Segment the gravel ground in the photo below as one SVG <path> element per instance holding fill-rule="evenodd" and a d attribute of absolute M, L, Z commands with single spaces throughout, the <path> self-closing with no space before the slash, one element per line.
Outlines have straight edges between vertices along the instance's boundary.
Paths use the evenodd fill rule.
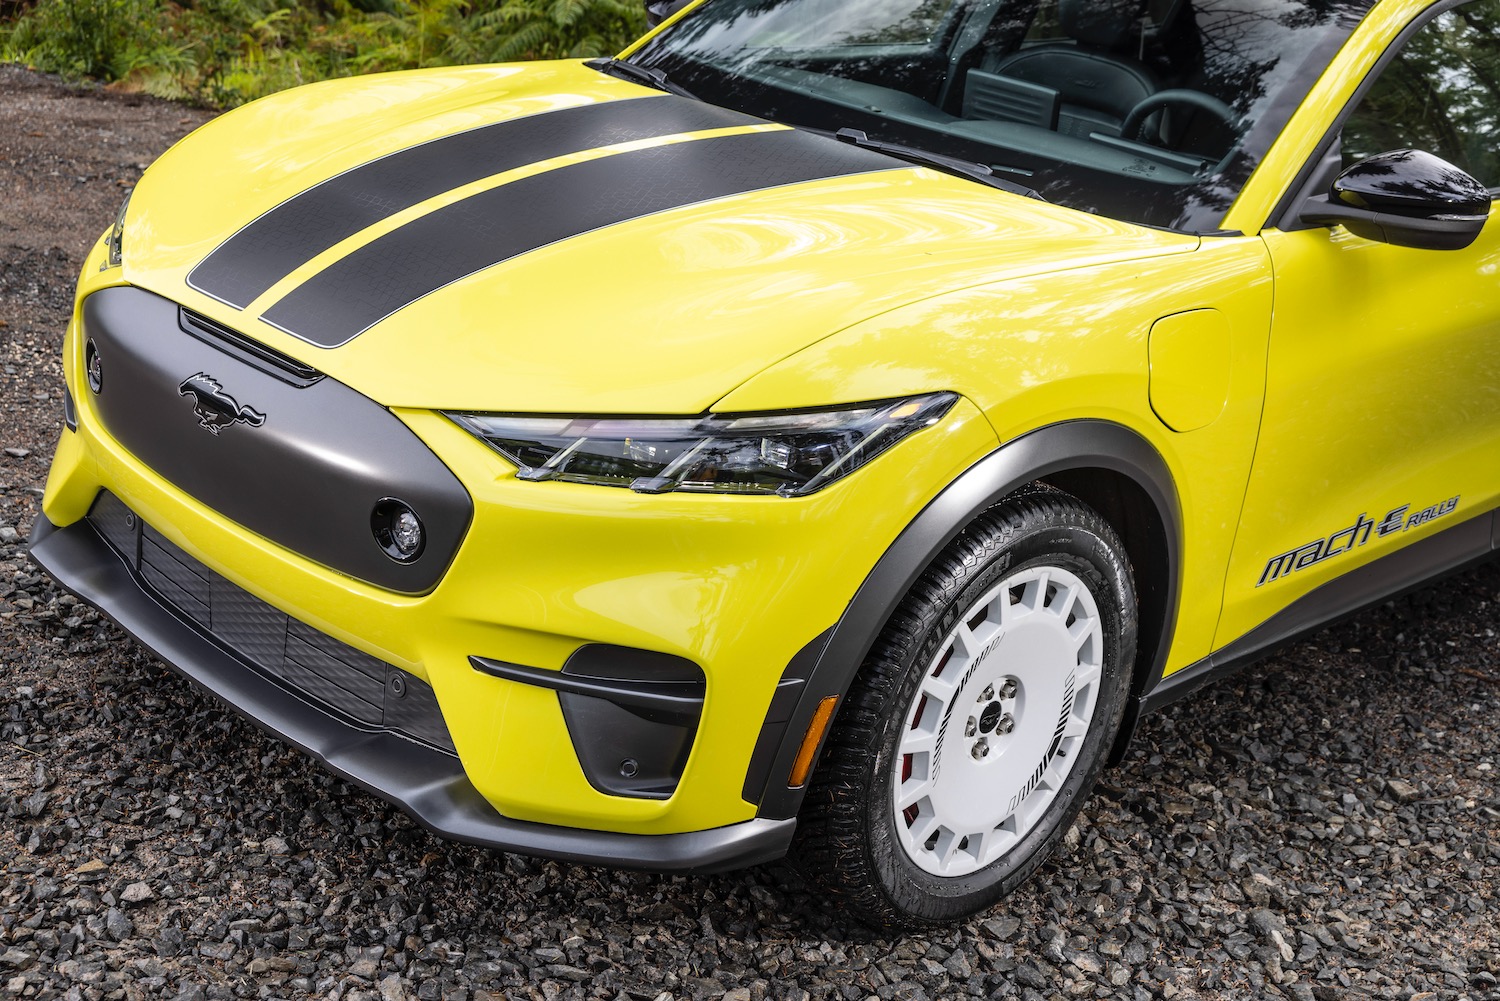
<path fill-rule="evenodd" d="M 893 939 L 848 926 L 780 865 L 707 879 L 628 874 L 529 860 L 441 842 L 380 801 L 334 778 L 193 690 L 26 562 L 25 546 L 61 417 L 58 351 L 77 265 L 142 165 L 206 114 L 124 95 L 73 90 L 14 67 L 0 69 L 0 501 L 0 996 L 36 998 L 503 998 L 732 999 L 1019 997 L 1500 999 L 1500 927 L 1496 714 L 1500 707 L 1500 567 L 1494 563 L 1365 614 L 1145 722 L 1126 765 L 1108 773 L 1062 853 L 1004 906 L 959 927 Z"/>

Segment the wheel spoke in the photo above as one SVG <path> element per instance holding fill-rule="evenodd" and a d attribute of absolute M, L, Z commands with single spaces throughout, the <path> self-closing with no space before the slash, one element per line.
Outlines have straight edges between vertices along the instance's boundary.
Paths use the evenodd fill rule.
<path fill-rule="evenodd" d="M 1059 599 L 1053 602 L 1049 607 L 1059 618 L 1066 622 L 1073 607 L 1078 600 L 1081 588 L 1078 584 L 1068 583 L 1064 592 Z M 1079 613 L 1075 626 L 1079 622 L 1086 621 L 1085 617 L 1086 613 Z"/>
<path fill-rule="evenodd" d="M 936 733 L 919 729 L 907 731 L 900 745 L 899 750 L 902 754 L 916 754 L 931 753 L 936 747 Z"/>
<path fill-rule="evenodd" d="M 1023 593 L 1022 603 L 1029 612 L 1035 612 L 1040 610 L 1044 607 L 1049 580 L 1049 574 L 1046 568 L 1042 568 L 1035 579 L 1027 584 Z"/>
<path fill-rule="evenodd" d="M 965 662 L 972 661 L 981 648 L 973 632 L 966 623 L 961 622 L 955 630 L 952 644 L 955 656 L 961 656 Z"/>
<path fill-rule="evenodd" d="M 951 700 L 955 692 L 955 685 L 943 679 L 928 676 L 924 681 L 921 687 L 921 692 L 937 702 L 942 706 L 946 706 Z"/>
<path fill-rule="evenodd" d="M 1075 676 L 1075 691 L 1081 692 L 1099 680 L 1102 674 L 1102 669 L 1099 664 L 1078 664 Z"/>
<path fill-rule="evenodd" d="M 913 844 L 920 847 L 924 846 L 934 833 L 941 825 L 937 817 L 931 814 L 919 814 L 916 825 L 911 828 L 909 833 Z"/>
<path fill-rule="evenodd" d="M 990 859 L 981 859 L 981 863 L 993 860 L 1012 849 L 1029 827 L 1023 825 L 1023 818 L 1018 809 L 1007 816 L 986 833 L 985 840 L 986 850 L 990 855 Z"/>
<path fill-rule="evenodd" d="M 998 623 L 1000 628 L 1005 628 L 1014 622 L 1019 614 L 1016 606 L 1011 603 L 1010 596 L 1011 587 L 1002 587 L 995 602 L 999 607 Z"/>
<path fill-rule="evenodd" d="M 1079 615 L 1068 629 L 1069 636 L 1072 642 L 1074 653 L 1080 650 L 1084 645 L 1096 632 L 1096 623 L 1093 618 Z"/>
<path fill-rule="evenodd" d="M 912 806 L 919 806 L 931 791 L 931 784 L 928 780 L 924 779 L 919 781 L 913 780 L 903 784 L 899 792 L 896 802 L 897 813 L 903 813 Z M 927 812 L 931 814 L 930 808 Z"/>
<path fill-rule="evenodd" d="M 975 629 L 969 630 L 976 656 L 985 649 L 989 647 L 1004 630 L 1004 610 L 1008 603 L 1002 601 L 999 605 L 1000 611 L 997 618 L 988 620 Z"/>
<path fill-rule="evenodd" d="M 944 828 L 943 832 L 939 837 L 936 850 L 941 866 L 946 869 L 953 857 L 962 839 L 960 835 L 950 829 Z"/>
<path fill-rule="evenodd" d="M 964 850 L 980 864 L 984 864 L 987 847 L 993 835 L 993 832 L 981 831 L 967 835 L 968 843 Z"/>
<path fill-rule="evenodd" d="M 1021 831 L 1029 831 L 1040 818 L 1045 809 L 1047 797 L 1041 796 L 1034 792 L 1018 805 L 1013 817 L 1016 822 L 1016 829 L 1019 837 Z"/>

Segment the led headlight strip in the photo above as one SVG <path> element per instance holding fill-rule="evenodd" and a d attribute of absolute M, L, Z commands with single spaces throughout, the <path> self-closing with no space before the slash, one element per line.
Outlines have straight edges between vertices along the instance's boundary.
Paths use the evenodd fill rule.
<path fill-rule="evenodd" d="M 941 420 L 958 398 L 953 393 L 937 393 L 838 409 L 739 416 L 717 415 L 687 418 L 558 417 L 463 413 L 448 415 L 519 467 L 518 478 L 532 481 L 554 480 L 629 488 L 640 493 L 695 492 L 805 496 L 858 469 L 906 437 Z"/>
<path fill-rule="evenodd" d="M 107 255 L 107 262 L 100 268 L 118 267 L 122 264 L 124 219 L 130 202 L 131 193 L 127 193 L 119 209 L 106 241 Z"/>

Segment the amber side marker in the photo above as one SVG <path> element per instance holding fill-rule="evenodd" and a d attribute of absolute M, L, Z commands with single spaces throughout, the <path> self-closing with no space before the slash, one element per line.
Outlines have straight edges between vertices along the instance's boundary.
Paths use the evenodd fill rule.
<path fill-rule="evenodd" d="M 827 696 L 821 700 L 809 724 L 790 773 L 788 783 L 789 788 L 798 788 L 804 786 L 807 782 L 815 753 L 832 718 L 839 696 Z"/>

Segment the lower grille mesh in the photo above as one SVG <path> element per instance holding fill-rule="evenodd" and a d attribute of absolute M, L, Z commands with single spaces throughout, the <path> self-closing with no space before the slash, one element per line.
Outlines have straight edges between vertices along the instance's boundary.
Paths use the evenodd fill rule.
<path fill-rule="evenodd" d="M 135 515 L 115 496 L 107 492 L 100 494 L 88 516 L 90 523 L 121 555 L 145 586 L 170 608 L 192 622 L 259 671 L 307 701 L 365 726 L 390 730 L 452 753 L 455 749 L 430 686 L 418 678 L 355 649 L 271 607 L 193 558 Z"/>

